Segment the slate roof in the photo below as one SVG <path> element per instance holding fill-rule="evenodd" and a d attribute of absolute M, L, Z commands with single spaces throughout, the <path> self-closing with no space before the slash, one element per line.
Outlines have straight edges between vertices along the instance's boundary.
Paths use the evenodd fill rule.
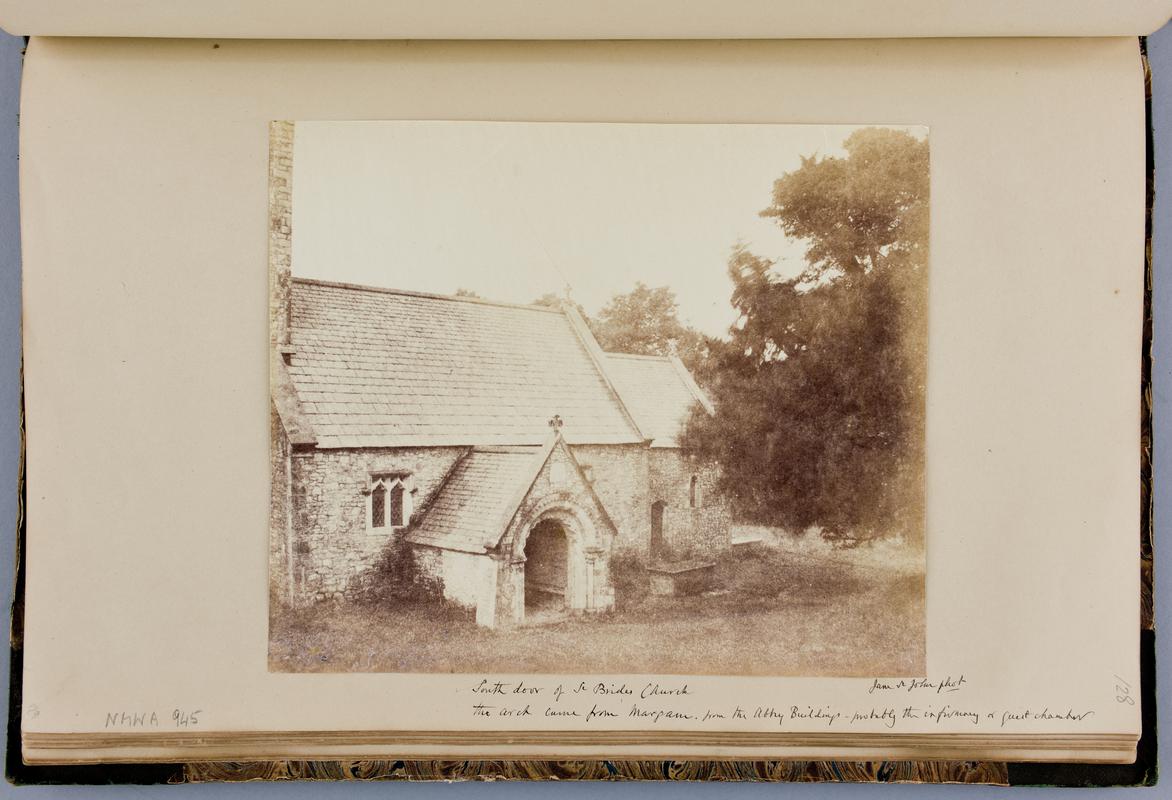
<path fill-rule="evenodd" d="M 669 357 L 606 353 L 606 369 L 613 383 L 642 432 L 652 439 L 651 447 L 678 447 L 683 427 L 694 405 L 698 402 L 712 413 L 712 405 L 678 358 Z"/>
<path fill-rule="evenodd" d="M 498 543 L 509 521 L 549 455 L 548 447 L 474 448 L 454 466 L 413 531 L 408 534 L 408 540 L 414 543 L 473 553 L 483 553 Z"/>
<path fill-rule="evenodd" d="M 601 364 L 606 358 L 574 312 L 300 279 L 293 279 L 291 303 L 291 336 L 288 372 L 300 402 L 301 415 L 322 448 L 465 445 L 541 445 L 549 435 L 548 420 L 556 414 L 564 420 L 563 435 L 569 444 L 614 444 L 646 441 Z"/>

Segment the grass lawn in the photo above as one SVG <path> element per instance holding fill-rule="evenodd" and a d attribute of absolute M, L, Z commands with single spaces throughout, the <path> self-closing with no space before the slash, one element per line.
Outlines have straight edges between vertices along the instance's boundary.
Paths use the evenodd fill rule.
<path fill-rule="evenodd" d="M 873 676 L 922 674 L 925 655 L 924 581 L 920 569 L 908 569 L 908 559 L 892 559 L 889 552 L 836 554 L 802 547 L 741 546 L 717 564 L 718 592 L 688 597 L 653 597 L 616 581 L 620 608 L 612 613 L 571 618 L 553 624 L 492 631 L 475 626 L 471 612 L 434 603 L 325 604 L 302 610 L 275 609 L 270 624 L 270 671 L 288 672 L 612 673 Z"/>

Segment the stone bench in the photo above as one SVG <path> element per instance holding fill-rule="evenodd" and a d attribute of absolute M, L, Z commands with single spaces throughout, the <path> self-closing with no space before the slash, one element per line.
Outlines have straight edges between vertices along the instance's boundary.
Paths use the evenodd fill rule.
<path fill-rule="evenodd" d="M 661 562 L 652 563 L 645 568 L 649 576 L 650 592 L 655 595 L 672 596 L 698 594 L 713 589 L 715 581 L 715 562 L 688 560 L 687 561 Z"/>

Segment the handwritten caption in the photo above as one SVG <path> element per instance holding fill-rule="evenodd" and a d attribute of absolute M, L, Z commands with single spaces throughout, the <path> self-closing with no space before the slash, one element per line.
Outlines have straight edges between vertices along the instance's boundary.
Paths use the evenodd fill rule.
<path fill-rule="evenodd" d="M 578 680 L 573 682 L 513 681 L 479 678 L 470 688 L 470 715 L 477 719 L 564 719 L 590 725 L 623 719 L 654 724 L 675 720 L 708 725 L 759 726 L 762 722 L 787 728 L 908 727 L 923 728 L 923 722 L 990 728 L 1011 728 L 1058 722 L 1083 722 L 1095 714 L 1093 710 L 1071 706 L 1056 707 L 982 708 L 952 697 L 969 683 L 963 675 L 940 678 L 873 680 L 860 697 L 835 704 L 816 705 L 782 700 L 730 705 L 710 703 L 693 684 L 665 679 L 634 683 Z"/>

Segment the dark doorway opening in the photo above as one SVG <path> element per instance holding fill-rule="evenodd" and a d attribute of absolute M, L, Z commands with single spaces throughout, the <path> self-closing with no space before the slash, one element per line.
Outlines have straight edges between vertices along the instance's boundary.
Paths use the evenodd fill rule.
<path fill-rule="evenodd" d="M 555 520 L 543 520 L 533 528 L 525 544 L 524 553 L 526 558 L 524 586 L 526 618 L 531 621 L 544 614 L 560 614 L 566 607 L 569 543 L 563 527 Z"/>
<path fill-rule="evenodd" d="M 651 503 L 651 525 L 650 554 L 654 559 L 664 556 L 666 548 L 664 537 L 664 515 L 666 504 L 662 499 Z"/>

